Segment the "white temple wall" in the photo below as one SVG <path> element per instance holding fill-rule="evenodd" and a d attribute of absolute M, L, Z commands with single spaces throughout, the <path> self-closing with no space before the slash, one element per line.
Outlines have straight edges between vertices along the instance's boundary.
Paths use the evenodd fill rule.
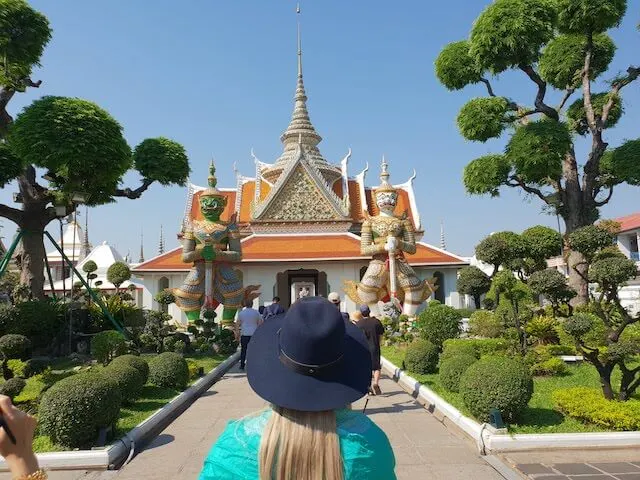
<path fill-rule="evenodd" d="M 274 295 L 278 273 L 290 270 L 301 270 L 314 269 L 327 274 L 328 292 L 337 291 L 342 297 L 341 310 L 347 312 L 354 312 L 358 306 L 344 294 L 343 283 L 346 280 L 360 281 L 360 270 L 369 264 L 365 261 L 334 262 L 283 262 L 267 264 L 254 264 L 248 263 L 238 266 L 243 274 L 243 285 L 260 285 L 260 296 L 254 300 L 254 308 L 270 305 Z M 160 291 L 160 280 L 164 277 L 169 280 L 168 288 L 176 288 L 181 286 L 188 272 L 146 272 L 138 274 L 137 279 L 145 286 L 138 298 L 138 305 L 146 309 L 159 310 L 160 306 L 154 299 L 155 295 Z M 420 278 L 431 279 L 437 271 L 442 273 L 444 282 L 443 288 L 445 304 L 457 308 L 466 307 L 465 297 L 456 292 L 457 273 L 460 268 L 456 266 L 450 267 L 414 267 Z M 175 305 L 169 305 L 168 313 L 176 320 L 186 326 L 187 321 L 184 313 Z M 220 317 L 223 309 L 219 307 L 217 312 Z"/>

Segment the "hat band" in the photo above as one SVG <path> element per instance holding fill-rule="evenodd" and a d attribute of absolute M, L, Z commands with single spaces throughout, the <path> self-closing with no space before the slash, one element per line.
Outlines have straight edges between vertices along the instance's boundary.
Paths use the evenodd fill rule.
<path fill-rule="evenodd" d="M 279 343 L 280 329 L 277 334 L 278 338 L 279 359 L 282 364 L 297 373 L 308 376 L 313 376 L 317 375 L 339 363 L 342 359 L 344 355 L 342 354 L 336 359 L 330 362 L 323 364 L 305 364 L 296 361 L 286 354 Z"/>

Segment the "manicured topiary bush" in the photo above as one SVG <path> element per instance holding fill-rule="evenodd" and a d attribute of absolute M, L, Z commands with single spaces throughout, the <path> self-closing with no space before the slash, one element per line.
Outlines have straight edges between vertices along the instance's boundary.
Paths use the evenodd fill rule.
<path fill-rule="evenodd" d="M 146 360 L 136 355 L 127 354 L 116 357 L 110 364 L 110 366 L 120 365 L 122 364 L 130 366 L 136 368 L 142 376 L 143 380 L 143 384 L 148 381 L 149 373 L 149 366 Z"/>
<path fill-rule="evenodd" d="M 439 303 L 431 302 L 428 307 L 420 313 L 416 323 L 422 337 L 430 341 L 441 350 L 445 340 L 459 337 L 460 332 L 460 323 L 462 319 L 462 315 L 457 311 L 451 307 Z"/>
<path fill-rule="evenodd" d="M 475 336 L 486 338 L 498 338 L 503 333 L 505 329 L 499 317 L 494 312 L 486 310 L 477 310 L 469 317 L 469 334 Z"/>
<path fill-rule="evenodd" d="M 26 385 L 26 381 L 22 378 L 15 377 L 8 380 L 0 386 L 0 394 L 5 395 L 9 397 L 13 400 L 17 396 L 19 395 Z"/>
<path fill-rule="evenodd" d="M 179 354 L 172 352 L 165 352 L 153 358 L 149 361 L 149 381 L 156 386 L 168 387 L 182 389 L 186 387 L 189 379 L 189 370 L 186 360 Z"/>
<path fill-rule="evenodd" d="M 450 354 L 444 351 L 452 353 L 456 351 L 462 353 L 462 348 L 467 354 L 473 348 L 478 358 L 491 355 L 507 355 L 516 350 L 517 346 L 514 341 L 503 338 L 498 338 L 494 339 L 452 339 L 444 341 L 443 354 L 445 358 Z"/>
<path fill-rule="evenodd" d="M 0 337 L 0 352 L 5 359 L 18 359 L 25 360 L 29 357 L 32 344 L 28 338 L 19 334 L 7 334 Z"/>
<path fill-rule="evenodd" d="M 99 428 L 113 425 L 118 417 L 122 400 L 120 390 L 116 385 L 107 375 L 83 373 L 60 380 L 44 393 L 38 411 L 40 430 L 43 434 L 50 436 L 52 441 L 65 447 L 74 448 L 90 447 L 96 438 Z"/>
<path fill-rule="evenodd" d="M 534 364 L 531 368 L 531 374 L 538 376 L 560 376 L 568 374 L 568 368 L 565 362 L 561 358 L 557 357 L 553 357 Z"/>
<path fill-rule="evenodd" d="M 626 431 L 635 431 L 640 430 L 640 401 L 633 399 L 622 402 L 604 399 L 601 389 L 581 387 L 577 387 L 555 391 L 552 395 L 554 403 L 562 413 L 586 423 L 596 425 L 608 429 Z"/>
<path fill-rule="evenodd" d="M 459 356 L 471 356 L 478 359 L 480 356 L 475 344 L 470 341 L 455 341 L 449 340 L 444 343 L 443 350 L 440 356 L 440 362 Z"/>
<path fill-rule="evenodd" d="M 107 376 L 116 383 L 121 393 L 123 404 L 130 404 L 139 397 L 145 382 L 143 376 L 137 368 L 123 362 L 119 363 L 112 363 L 101 373 Z"/>
<path fill-rule="evenodd" d="M 108 330 L 96 334 L 91 340 L 91 355 L 99 362 L 106 365 L 113 359 L 118 356 L 126 353 L 126 339 L 122 334 L 115 330 Z"/>
<path fill-rule="evenodd" d="M 215 338 L 214 342 L 217 348 L 217 352 L 221 354 L 230 354 L 234 353 L 237 349 L 239 344 L 235 337 L 234 333 L 230 329 L 223 328 Z"/>
<path fill-rule="evenodd" d="M 520 361 L 505 357 L 485 357 L 469 367 L 462 376 L 459 388 L 465 405 L 478 420 L 485 422 L 489 420 L 489 413 L 492 408 L 498 409 L 504 420 L 512 422 L 527 405 L 533 392 L 533 381 L 526 365 Z"/>
<path fill-rule="evenodd" d="M 478 360 L 474 355 L 462 354 L 451 357 L 440 362 L 439 373 L 440 382 L 447 390 L 455 392 L 459 391 L 459 386 L 460 380 L 465 371 Z"/>
<path fill-rule="evenodd" d="M 404 363 L 407 370 L 410 372 L 418 374 L 424 374 L 433 373 L 437 370 L 438 358 L 438 347 L 428 340 L 422 339 L 417 339 L 408 346 L 406 351 Z"/>

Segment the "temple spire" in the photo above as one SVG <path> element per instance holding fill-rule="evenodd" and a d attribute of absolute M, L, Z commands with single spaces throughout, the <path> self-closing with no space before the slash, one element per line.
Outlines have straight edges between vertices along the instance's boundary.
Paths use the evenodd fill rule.
<path fill-rule="evenodd" d="M 140 251 L 138 263 L 142 263 L 145 261 L 144 254 L 143 246 L 144 240 L 143 232 L 141 229 L 141 236 Z"/>
<path fill-rule="evenodd" d="M 302 53 L 301 40 L 301 36 L 300 19 L 299 21 L 301 10 L 298 2 L 296 11 L 298 19 L 297 26 L 297 43 L 298 51 L 297 49 L 298 61 L 298 77 L 301 78 L 302 76 Z"/>
<path fill-rule="evenodd" d="M 158 254 L 161 255 L 165 252 L 165 248 L 163 232 L 163 227 L 164 226 L 160 225 L 160 238 L 159 243 Z"/>
<path fill-rule="evenodd" d="M 442 250 L 446 250 L 445 234 L 444 227 L 444 223 L 441 219 L 440 226 L 440 247 Z"/>
<path fill-rule="evenodd" d="M 89 254 L 91 250 L 91 247 L 89 242 L 88 229 L 88 207 L 86 207 L 85 214 L 85 226 L 83 239 L 82 243 L 81 256 L 82 258 L 86 258 Z"/>

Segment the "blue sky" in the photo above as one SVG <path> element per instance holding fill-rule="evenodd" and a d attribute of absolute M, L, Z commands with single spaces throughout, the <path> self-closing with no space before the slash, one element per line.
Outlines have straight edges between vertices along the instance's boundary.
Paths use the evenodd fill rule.
<path fill-rule="evenodd" d="M 190 158 L 194 183 L 204 183 L 210 157 L 216 158 L 220 186 L 234 186 L 233 162 L 245 176 L 255 173 L 249 150 L 253 148 L 263 162 L 274 162 L 281 150 L 279 137 L 290 120 L 296 73 L 296 31 L 295 2 L 287 0 L 168 1 L 140 2 L 125 1 L 35 0 L 30 3 L 48 17 L 55 33 L 33 78 L 44 81 L 41 87 L 16 96 L 9 107 L 13 115 L 42 95 L 73 96 L 91 100 L 105 108 L 123 125 L 125 136 L 133 147 L 146 137 L 166 136 L 184 144 Z M 351 147 L 350 173 L 355 175 L 369 162 L 368 184 L 376 184 L 378 165 L 383 152 L 389 162 L 393 182 L 405 182 L 415 167 L 418 204 L 426 230 L 425 241 L 438 245 L 441 219 L 444 223 L 448 250 L 464 255 L 471 254 L 476 243 L 490 232 L 502 230 L 520 231 L 535 224 L 556 225 L 556 218 L 541 214 L 541 204 L 511 189 L 497 199 L 467 196 L 461 181 L 463 167 L 474 157 L 502 150 L 504 139 L 483 144 L 466 142 L 457 131 L 454 118 L 466 100 L 486 93 L 477 85 L 460 92 L 447 92 L 435 78 L 433 63 L 443 45 L 466 37 L 476 16 L 490 2 L 462 0 L 431 2 L 411 0 L 395 3 L 379 0 L 364 2 L 327 1 L 301 2 L 305 79 L 312 121 L 324 139 L 319 148 L 330 162 L 337 163 Z M 130 250 L 137 259 L 142 228 L 146 257 L 156 254 L 160 225 L 164 225 L 168 247 L 174 247 L 184 208 L 186 190 L 180 187 L 164 188 L 156 184 L 138 201 L 125 200 L 90 210 L 90 237 L 94 244 L 107 240 L 124 254 Z M 640 0 L 630 0 L 625 24 L 611 33 L 619 48 L 611 68 L 614 73 L 640 62 L 638 54 Z M 617 128 L 606 135 L 611 145 L 639 136 L 640 83 L 624 89 L 626 115 Z M 533 83 L 515 71 L 494 81 L 497 93 L 531 105 L 535 94 Z M 602 216 L 614 217 L 638 211 L 638 188 L 619 188 Z M 0 202 L 10 202 L 15 185 L 0 191 Z M 2 235 L 10 239 L 16 229 L 5 220 Z M 124 183 L 136 187 L 140 179 L 131 173 Z"/>

